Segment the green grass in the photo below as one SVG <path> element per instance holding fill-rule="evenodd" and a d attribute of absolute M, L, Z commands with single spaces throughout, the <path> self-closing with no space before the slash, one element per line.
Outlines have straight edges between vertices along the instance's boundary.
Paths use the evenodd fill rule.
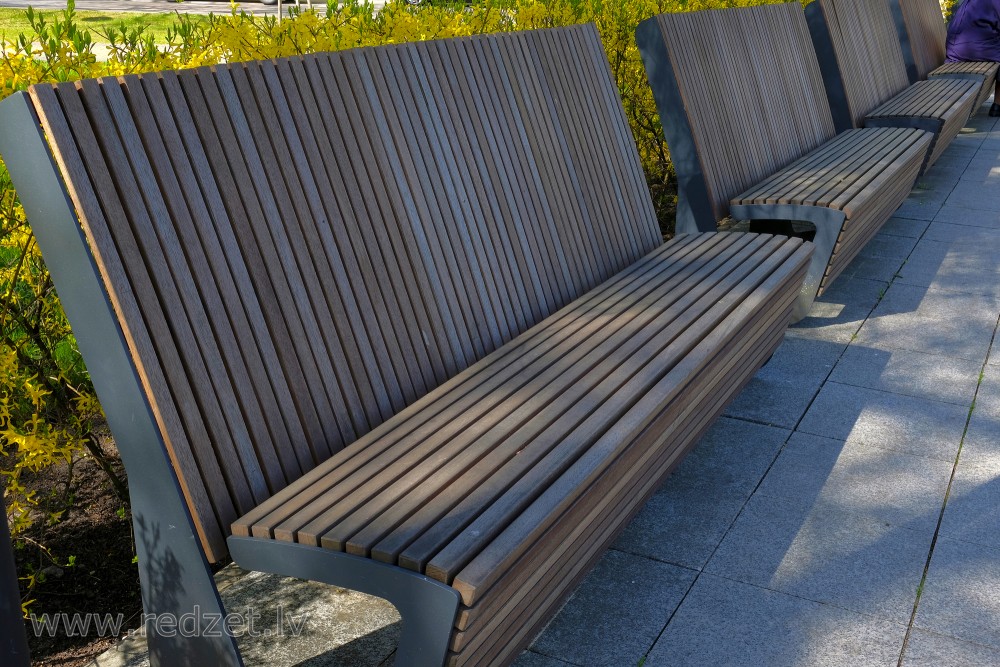
<path fill-rule="evenodd" d="M 94 11 L 76 11 L 76 20 L 81 29 L 90 31 L 95 41 L 99 42 L 106 41 L 100 35 L 106 33 L 108 27 L 118 27 L 123 21 L 130 30 L 145 25 L 145 34 L 151 34 L 158 43 L 164 43 L 167 29 L 177 23 L 177 14 L 173 13 L 98 12 Z M 13 39 L 20 33 L 33 34 L 24 9 L 0 8 L 0 38 Z M 62 19 L 62 12 L 58 10 L 44 11 L 35 10 L 37 14 L 42 14 L 50 24 L 56 18 Z M 228 13 L 228 5 L 220 2 L 220 13 Z M 195 15 L 194 20 L 200 19 Z"/>

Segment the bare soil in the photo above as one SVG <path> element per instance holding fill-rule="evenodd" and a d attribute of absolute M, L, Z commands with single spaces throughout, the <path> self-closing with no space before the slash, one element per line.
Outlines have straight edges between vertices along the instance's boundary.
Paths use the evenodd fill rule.
<path fill-rule="evenodd" d="M 69 466 L 64 464 L 47 469 L 25 481 L 28 488 L 37 491 L 47 509 L 57 510 L 69 505 L 61 520 L 51 525 L 40 515 L 30 530 L 15 546 L 15 558 L 20 576 L 30 572 L 42 573 L 42 579 L 33 592 L 30 611 L 40 618 L 44 614 L 77 614 L 122 615 L 121 633 L 117 636 L 99 636 L 92 626 L 86 636 L 69 636 L 64 625 L 52 636 L 37 630 L 29 620 L 26 625 L 33 665 L 57 665 L 64 667 L 84 665 L 108 649 L 126 632 L 138 624 L 142 610 L 137 566 L 133 562 L 134 550 L 130 515 L 113 489 L 106 475 L 90 457 L 74 462 L 71 482 L 67 485 Z M 102 447 L 107 452 L 120 476 L 124 479 L 124 471 L 111 439 L 102 438 Z"/>

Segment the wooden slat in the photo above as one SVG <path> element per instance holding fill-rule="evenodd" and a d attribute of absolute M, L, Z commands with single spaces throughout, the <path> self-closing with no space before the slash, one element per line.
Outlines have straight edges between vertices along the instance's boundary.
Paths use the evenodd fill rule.
<path fill-rule="evenodd" d="M 430 474 L 438 475 L 440 465 L 431 465 L 428 459 L 432 456 L 449 461 L 454 454 L 438 449 L 443 443 L 460 454 L 465 447 L 472 451 L 487 445 L 481 438 L 484 419 L 490 420 L 490 425 L 526 401 L 528 410 L 537 409 L 534 393 L 538 391 L 534 377 L 555 363 L 563 375 L 569 376 L 568 357 L 589 360 L 596 353 L 591 351 L 595 346 L 612 347 L 605 339 L 613 333 L 615 318 L 630 317 L 644 304 L 661 300 L 683 280 L 690 278 L 682 265 L 677 276 L 674 269 L 657 278 L 646 275 L 642 282 L 627 282 L 624 287 L 638 291 L 609 303 L 610 310 L 601 309 L 586 318 L 580 318 L 528 354 L 521 356 L 514 365 L 463 395 L 449 408 L 403 438 L 397 425 L 389 442 L 375 442 L 365 446 L 373 452 L 386 452 L 362 466 L 351 466 L 351 482 L 339 468 L 334 477 L 317 480 L 310 479 L 307 486 L 299 485 L 296 501 L 303 490 L 318 499 L 273 529 L 276 535 L 318 544 L 319 532 L 348 517 L 351 507 L 363 508 L 368 501 L 381 505 L 405 489 L 401 475 L 408 475 L 416 484 Z M 327 535 L 322 543 L 330 548 L 344 548 Z M 718 244 L 723 251 L 734 239 L 724 239 Z M 456 448 L 451 438 L 457 438 L 460 445 Z M 568 382 L 567 378 L 555 377 L 561 382 Z M 367 490 L 358 490 L 357 486 L 367 486 Z M 709 246 L 709 253 L 717 251 Z"/>
<path fill-rule="evenodd" d="M 228 524 L 430 391 L 639 259 L 659 244 L 658 226 L 603 50 L 593 25 L 562 30 L 480 37 L 137 76 L 56 88 L 38 86 L 31 96 L 54 141 L 52 146 L 97 259 L 210 558 L 222 558 Z"/>
<path fill-rule="evenodd" d="M 763 305 L 740 332 L 734 335 L 713 361 L 713 369 L 688 386 L 690 392 L 719 399 L 713 406 L 686 409 L 674 406 L 660 414 L 629 451 L 630 456 L 620 459 L 589 492 L 590 497 L 598 500 L 596 507 L 586 502 L 578 503 L 571 512 L 577 515 L 560 522 L 526 557 L 530 562 L 514 571 L 495 587 L 487 599 L 472 608 L 462 608 L 457 619 L 452 649 L 460 652 L 453 665 L 484 658 L 476 649 L 494 651 L 519 640 L 530 640 L 534 623 L 544 619 L 546 608 L 557 608 L 562 597 L 572 591 L 576 583 L 628 520 L 635 509 L 629 510 L 636 498 L 645 499 L 680 458 L 687 445 L 695 441 L 728 401 L 728 388 L 722 389 L 722 378 L 734 378 L 733 392 L 737 392 L 780 340 L 780 331 L 766 325 L 775 312 L 790 308 L 793 296 L 787 292 Z M 673 446 L 662 446 L 669 439 Z"/>
<path fill-rule="evenodd" d="M 671 62 L 663 64 L 672 67 L 694 136 L 695 145 L 718 219 L 727 216 L 730 199 L 823 144 L 835 135 L 819 68 L 800 6 L 791 4 L 661 15 L 656 18 Z"/>
<path fill-rule="evenodd" d="M 540 324 L 463 372 L 445 387 L 438 388 L 413 405 L 413 409 L 385 423 L 358 441 L 358 453 L 342 452 L 306 475 L 295 485 L 277 494 L 240 520 L 244 527 L 239 534 L 249 534 L 252 525 L 256 535 L 271 536 L 273 528 L 327 490 L 320 482 L 335 485 L 392 446 L 400 439 L 415 434 L 414 441 L 419 442 L 427 435 L 417 430 L 432 434 L 449 423 L 449 410 L 474 416 L 486 408 L 482 398 L 506 378 L 515 377 L 537 359 L 573 336 L 586 336 L 581 331 L 586 324 L 608 312 L 619 312 L 631 303 L 626 297 L 636 298 L 650 285 L 672 277 L 687 264 L 686 257 L 695 252 L 704 253 L 717 243 L 735 240 L 713 235 L 679 237 Z M 288 534 L 285 539 L 293 539 L 295 534 Z"/>
<path fill-rule="evenodd" d="M 545 468 L 537 467 L 508 492 L 508 501 L 495 503 L 484 512 L 430 561 L 426 571 L 428 575 L 443 581 L 450 581 L 461 594 L 465 603 L 470 604 L 486 589 L 515 561 L 538 534 L 546 529 L 560 512 L 560 508 L 582 488 L 586 487 L 584 480 L 597 473 L 612 458 L 611 451 L 627 443 L 621 430 L 632 423 L 627 417 L 622 422 L 609 404 L 581 423 L 577 434 L 596 434 L 596 441 L 591 442 L 582 457 L 572 462 L 566 472 L 550 484 L 540 487 L 533 484 L 537 475 L 546 476 Z M 683 333 L 666 352 L 667 359 L 640 372 L 630 383 L 642 386 L 652 378 L 669 377 L 679 369 L 698 362 L 698 355 L 682 354 L 706 333 L 700 328 Z M 708 316 L 712 322 L 746 294 L 728 284 L 728 288 L 710 292 L 705 298 L 715 300 Z M 530 489 L 535 491 L 527 497 L 542 493 L 525 508 L 516 498 Z M 642 422 L 651 416 L 638 407 L 631 417 Z M 764 255 L 777 251 L 782 244 L 773 241 Z M 611 402 L 627 401 L 624 394 L 618 394 Z M 661 398 L 662 394 L 653 392 L 645 397 Z M 671 369 L 667 376 L 660 375 L 664 368 Z M 606 430 L 613 422 L 614 428 Z M 680 364 L 671 370 L 674 363 Z"/>

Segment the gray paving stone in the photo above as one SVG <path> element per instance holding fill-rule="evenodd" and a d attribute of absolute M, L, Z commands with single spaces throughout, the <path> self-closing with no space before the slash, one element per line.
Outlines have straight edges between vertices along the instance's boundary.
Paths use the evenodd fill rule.
<path fill-rule="evenodd" d="M 270 637 L 242 637 L 238 643 L 247 665 L 296 665 L 302 663 L 315 667 L 339 665 L 379 666 L 394 653 L 399 636 L 399 614 L 386 600 L 318 583 L 255 572 L 242 573 L 221 593 L 228 611 L 242 613 L 250 606 L 260 613 L 264 629 L 273 626 L 279 607 L 285 617 L 304 621 L 303 632 L 298 636 Z"/>
<path fill-rule="evenodd" d="M 934 222 L 996 229 L 1000 229 L 1000 215 L 993 212 L 986 212 L 962 206 L 945 205 L 938 212 L 934 218 Z"/>
<path fill-rule="evenodd" d="M 948 200 L 942 198 L 941 195 L 934 195 L 932 190 L 914 190 L 910 197 L 904 201 L 894 214 L 899 217 L 916 219 L 917 220 L 933 220 L 942 206 Z"/>
<path fill-rule="evenodd" d="M 1000 465 L 1000 417 L 974 411 L 971 418 L 963 443 L 961 461 L 974 465 L 987 466 L 993 466 Z"/>
<path fill-rule="evenodd" d="M 857 344 L 848 347 L 838 362 L 829 380 L 840 383 L 888 392 L 969 406 L 974 398 L 981 368 L 980 362 L 913 351 L 883 350 Z"/>
<path fill-rule="evenodd" d="M 936 543 L 914 623 L 915 627 L 994 648 L 1000 648 L 1000 551 L 979 545 L 940 537 Z"/>
<path fill-rule="evenodd" d="M 607 553 L 533 645 L 533 651 L 580 665 L 621 665 L 636 664 L 649 650 L 697 576 L 695 571 L 612 550 Z"/>
<path fill-rule="evenodd" d="M 957 468 L 940 530 L 941 535 L 954 539 L 977 544 L 1000 550 L 1000 465 L 979 464 L 967 461 L 963 455 Z"/>
<path fill-rule="evenodd" d="M 933 530 L 912 530 L 841 509 L 818 500 L 812 503 L 755 493 L 705 568 L 706 572 L 819 602 L 905 624 L 909 619 L 933 534 Z"/>
<path fill-rule="evenodd" d="M 718 421 L 626 528 L 614 546 L 620 550 L 699 570 L 703 567 L 772 463 L 789 435 L 789 431 L 724 417 Z"/>
<path fill-rule="evenodd" d="M 917 629 L 911 633 L 902 663 L 903 667 L 985 667 L 991 665 L 1000 665 L 1000 652 L 991 648 Z"/>
<path fill-rule="evenodd" d="M 969 245 L 995 244 L 1000 242 L 1000 229 L 984 225 L 956 224 L 935 220 L 928 227 L 923 237 L 924 240 L 947 243 L 964 248 Z M 995 216 L 1000 219 L 1000 212 Z"/>
<path fill-rule="evenodd" d="M 902 236 L 912 238 L 919 238 L 923 233 L 930 222 L 926 220 L 917 220 L 904 218 L 897 215 L 889 219 L 882 228 L 879 233 L 881 235 L 889 235 Z"/>
<path fill-rule="evenodd" d="M 1000 183 L 1000 168 L 996 159 L 987 155 L 978 155 L 970 160 L 960 172 L 960 180 L 969 181 L 984 183 Z"/>
<path fill-rule="evenodd" d="M 974 414 L 983 414 L 995 417 L 1000 417 L 1000 369 L 995 364 L 991 365 L 988 364 L 983 370 L 978 390 Z"/>
<path fill-rule="evenodd" d="M 865 518 L 932 534 L 936 527 L 953 464 L 942 461 L 936 461 L 856 442 L 845 442 L 802 433 L 794 433 L 755 493 L 791 500 L 809 507 L 818 501 L 826 507 L 839 509 Z"/>
<path fill-rule="evenodd" d="M 902 625 L 729 580 L 702 574 L 646 660 L 645 667 L 703 667 L 717 665 L 731 667 L 896 667 L 905 629 Z"/>
<path fill-rule="evenodd" d="M 530 651 L 524 651 L 513 664 L 513 667 L 564 667 L 572 664 L 554 658 Z"/>
<path fill-rule="evenodd" d="M 788 329 L 785 337 L 797 337 L 841 343 L 850 342 L 888 287 L 886 282 L 841 277 L 814 303 L 808 316 Z"/>
<path fill-rule="evenodd" d="M 846 277 L 860 278 L 885 282 L 891 281 L 912 250 L 916 243 L 915 238 L 885 234 L 881 233 L 872 238 L 869 242 L 843 271 L 839 279 Z"/>
<path fill-rule="evenodd" d="M 770 360 L 757 374 L 729 407 L 726 414 L 793 429 L 847 346 L 841 343 L 795 338 L 788 338 L 781 345 Z"/>
<path fill-rule="evenodd" d="M 897 279 L 899 283 L 951 291 L 1000 297 L 1000 266 L 994 246 L 987 244 L 966 244 L 934 241 L 923 239 L 917 245 L 903 266 L 898 270 Z"/>
<path fill-rule="evenodd" d="M 883 298 L 857 333 L 855 344 L 884 349 L 910 350 L 955 357 L 981 362 L 985 359 L 1000 308 L 997 298 L 988 295 L 961 293 L 894 282 L 887 290 Z"/>
<path fill-rule="evenodd" d="M 989 184 L 967 181 L 959 181 L 950 192 L 944 202 L 949 205 L 955 205 L 973 209 L 988 211 L 1000 211 L 1000 184 Z"/>
<path fill-rule="evenodd" d="M 798 431 L 829 438 L 866 444 L 911 454 L 950 462 L 954 461 L 965 425 L 968 410 L 963 406 L 846 385 L 830 381 L 825 384 L 799 426 Z"/>

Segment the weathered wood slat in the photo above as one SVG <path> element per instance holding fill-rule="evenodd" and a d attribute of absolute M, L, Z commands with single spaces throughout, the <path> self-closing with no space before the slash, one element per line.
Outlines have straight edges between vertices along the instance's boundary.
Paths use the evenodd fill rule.
<path fill-rule="evenodd" d="M 473 663 L 484 658 L 483 650 L 493 656 L 507 642 L 528 642 L 545 618 L 545 610 L 558 607 L 632 515 L 623 506 L 629 506 L 629 498 L 645 498 L 656 489 L 656 480 L 662 470 L 672 468 L 680 459 L 682 448 L 660 452 L 650 460 L 649 455 L 637 464 L 633 461 L 618 461 L 602 481 L 620 480 L 611 492 L 599 485 L 591 489 L 592 494 L 606 499 L 613 494 L 612 500 L 591 509 L 585 504 L 578 504 L 575 515 L 560 523 L 558 531 L 548 535 L 546 541 L 562 545 L 548 562 L 518 569 L 496 594 L 472 608 L 462 608 L 456 626 L 463 629 L 454 635 L 452 647 L 457 653 L 455 662 Z M 692 391 L 718 390 L 720 376 L 742 377 L 755 365 L 764 361 L 764 354 L 780 341 L 780 334 L 772 329 L 764 334 L 747 332 L 736 345 L 743 363 L 733 365 L 720 362 Z M 712 420 L 712 410 L 679 416 L 676 411 L 669 411 L 644 433 L 642 439 L 651 444 L 656 441 L 656 428 L 665 429 L 680 442 L 694 442 Z M 778 305 L 787 309 L 792 302 L 789 295 Z M 761 311 L 765 315 L 774 309 L 769 306 Z M 525 614 L 530 614 L 528 623 L 523 622 Z M 621 524 L 614 526 L 617 517 L 621 517 Z M 719 355 L 725 360 L 726 352 Z"/>
<path fill-rule="evenodd" d="M 947 146 L 974 110 L 982 83 L 968 80 L 935 78 L 910 85 L 899 36 L 890 8 L 890 0 L 819 0 L 807 7 L 813 38 L 818 50 L 825 51 L 821 63 L 828 94 L 835 102 L 835 121 L 838 127 L 915 127 L 932 132 L 935 136 L 926 166 L 930 166 Z"/>
<path fill-rule="evenodd" d="M 358 452 L 342 452 L 304 476 L 295 486 L 282 491 L 239 520 L 234 527 L 238 534 L 250 534 L 251 525 L 257 535 L 272 537 L 271 529 L 260 532 L 262 528 L 276 526 L 327 489 L 321 482 L 337 485 L 403 438 L 410 437 L 417 444 L 449 423 L 451 411 L 475 416 L 488 407 L 482 399 L 503 381 L 518 375 L 534 361 L 572 337 L 583 341 L 588 334 L 583 328 L 594 318 L 605 313 L 619 313 L 648 287 L 676 276 L 685 265 L 685 258 L 695 252 L 704 253 L 716 244 L 736 240 L 715 236 L 682 236 L 652 254 L 546 320 L 541 324 L 461 373 L 446 387 L 440 387 L 415 403 L 412 410 L 385 423 L 358 441 Z M 294 532 L 284 538 L 294 540 Z"/>

